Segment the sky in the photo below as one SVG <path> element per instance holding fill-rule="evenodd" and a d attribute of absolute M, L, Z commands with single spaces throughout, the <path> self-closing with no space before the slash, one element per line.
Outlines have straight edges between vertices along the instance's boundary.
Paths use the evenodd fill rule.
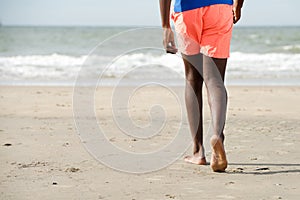
<path fill-rule="evenodd" d="M 0 0 L 0 20 L 3 25 L 8 25 L 59 26 L 160 26 L 159 4 L 159 0 L 74 0 Z M 300 26 L 300 12 L 298 11 L 300 7 L 300 0 L 245 0 L 242 17 L 239 26 Z"/>

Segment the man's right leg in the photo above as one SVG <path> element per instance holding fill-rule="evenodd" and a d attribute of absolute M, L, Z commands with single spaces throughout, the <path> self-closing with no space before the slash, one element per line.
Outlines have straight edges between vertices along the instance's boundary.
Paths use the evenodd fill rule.
<path fill-rule="evenodd" d="M 184 57 L 187 57 L 183 55 L 183 59 L 185 67 L 186 82 L 185 97 L 186 106 L 188 117 L 191 133 L 192 134 L 194 147 L 192 156 L 186 156 L 184 161 L 191 163 L 201 165 L 205 165 L 206 163 L 205 154 L 203 146 L 203 128 L 202 99 L 203 99 L 202 95 L 203 79 L 200 73 L 199 68 L 198 70 Z M 199 54 L 199 62 L 203 62 L 202 61 L 202 56 L 203 55 Z M 200 66 L 203 63 L 199 63 Z"/>
<path fill-rule="evenodd" d="M 213 171 L 224 171 L 227 167 L 227 162 L 226 155 L 223 143 L 224 139 L 223 129 L 225 124 L 227 105 L 227 94 L 226 89 L 224 83 L 224 77 L 227 63 L 227 59 L 209 58 L 211 57 L 204 56 L 203 69 L 203 75 L 207 90 L 212 119 L 213 130 L 213 134 L 214 134 L 211 138 L 212 153 L 211 162 L 210 164 Z"/>

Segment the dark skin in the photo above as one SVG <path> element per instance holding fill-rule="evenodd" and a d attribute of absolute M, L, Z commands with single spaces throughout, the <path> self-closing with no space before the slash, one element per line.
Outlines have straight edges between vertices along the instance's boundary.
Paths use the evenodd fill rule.
<path fill-rule="evenodd" d="M 193 138 L 193 155 L 185 157 L 185 161 L 195 164 L 202 165 L 206 165 L 206 160 L 203 145 L 203 119 L 202 110 L 203 98 L 202 93 L 203 83 L 204 79 L 199 70 L 195 64 L 190 62 L 190 58 L 183 55 L 183 59 L 185 67 L 186 84 L 192 87 L 186 87 L 185 96 L 188 118 Z M 161 17 L 163 32 L 163 45 L 168 53 L 177 53 L 177 49 L 175 45 L 174 35 L 172 30 L 170 26 L 170 10 L 171 0 L 160 0 L 160 5 Z M 218 151 L 223 151 L 216 156 L 211 162 L 216 163 L 216 166 L 212 166 L 214 171 L 223 171 L 222 168 L 223 163 L 222 159 L 225 159 L 227 167 L 227 162 L 225 156 L 225 152 L 221 146 L 217 146 L 216 149 Z M 235 0 L 233 6 L 233 23 L 236 24 L 240 20 L 241 16 L 241 11 L 243 4 L 244 0 Z M 211 58 L 218 70 L 223 81 L 224 81 L 226 66 L 227 62 L 227 58 L 222 59 L 218 58 Z M 223 145 L 224 139 L 225 138 L 223 133 L 224 123 L 221 128 L 221 132 L 218 136 L 218 138 L 212 138 L 213 142 L 218 145 Z M 199 62 L 203 62 L 206 58 L 206 57 L 202 55 L 198 56 Z M 192 93 L 195 94 L 198 102 L 195 104 L 193 98 L 190 98 Z M 212 103 L 209 94 L 208 97 L 208 102 L 212 112 Z M 195 109 L 198 109 L 200 113 L 200 117 L 195 117 Z M 197 104 L 198 108 L 194 108 Z M 197 126 L 198 123 L 198 127 L 194 128 L 192 127 Z M 218 163 L 221 166 L 217 166 Z"/>

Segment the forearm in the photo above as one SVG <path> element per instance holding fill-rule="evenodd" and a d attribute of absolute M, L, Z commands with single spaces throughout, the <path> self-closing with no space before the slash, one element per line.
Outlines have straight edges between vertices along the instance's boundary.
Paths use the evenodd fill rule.
<path fill-rule="evenodd" d="M 244 0 L 234 0 L 234 6 L 237 8 L 242 8 L 243 6 Z"/>
<path fill-rule="evenodd" d="M 170 11 L 171 1 L 173 0 L 160 0 L 160 10 L 162 26 L 164 28 L 170 28 Z"/>

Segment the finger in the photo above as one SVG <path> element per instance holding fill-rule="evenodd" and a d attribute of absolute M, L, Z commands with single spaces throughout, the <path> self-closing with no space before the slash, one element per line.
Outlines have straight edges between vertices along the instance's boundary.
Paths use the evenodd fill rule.
<path fill-rule="evenodd" d="M 168 48 L 166 50 L 167 54 L 168 53 L 176 54 L 178 50 L 177 49 L 175 46 L 168 46 Z"/>
<path fill-rule="evenodd" d="M 174 41 L 170 41 L 168 47 L 168 48 L 172 49 L 177 50 L 176 45 Z"/>
<path fill-rule="evenodd" d="M 235 15 L 233 18 L 233 23 L 236 24 L 237 22 Z"/>
<path fill-rule="evenodd" d="M 237 11 L 233 10 L 233 23 L 235 24 L 237 22 L 236 19 L 236 12 Z"/>
<path fill-rule="evenodd" d="M 240 17 L 235 17 L 235 21 L 234 22 L 235 24 L 239 21 Z"/>
<path fill-rule="evenodd" d="M 176 47 L 176 45 L 174 41 L 171 41 L 171 43 L 172 47 Z"/>
<path fill-rule="evenodd" d="M 178 52 L 177 49 L 168 50 L 170 49 L 166 50 L 166 53 L 176 54 Z"/>
<path fill-rule="evenodd" d="M 166 53 L 175 54 L 177 53 L 177 50 L 166 50 Z"/>
<path fill-rule="evenodd" d="M 236 13 L 233 18 L 233 21 L 235 25 L 239 20 L 240 18 Z"/>
<path fill-rule="evenodd" d="M 175 54 L 177 53 L 177 51 L 172 49 L 166 49 L 166 51 L 165 49 L 166 53 Z"/>
<path fill-rule="evenodd" d="M 167 41 L 169 40 L 163 40 L 163 45 L 166 50 L 170 45 L 168 44 L 171 43 Z"/>

